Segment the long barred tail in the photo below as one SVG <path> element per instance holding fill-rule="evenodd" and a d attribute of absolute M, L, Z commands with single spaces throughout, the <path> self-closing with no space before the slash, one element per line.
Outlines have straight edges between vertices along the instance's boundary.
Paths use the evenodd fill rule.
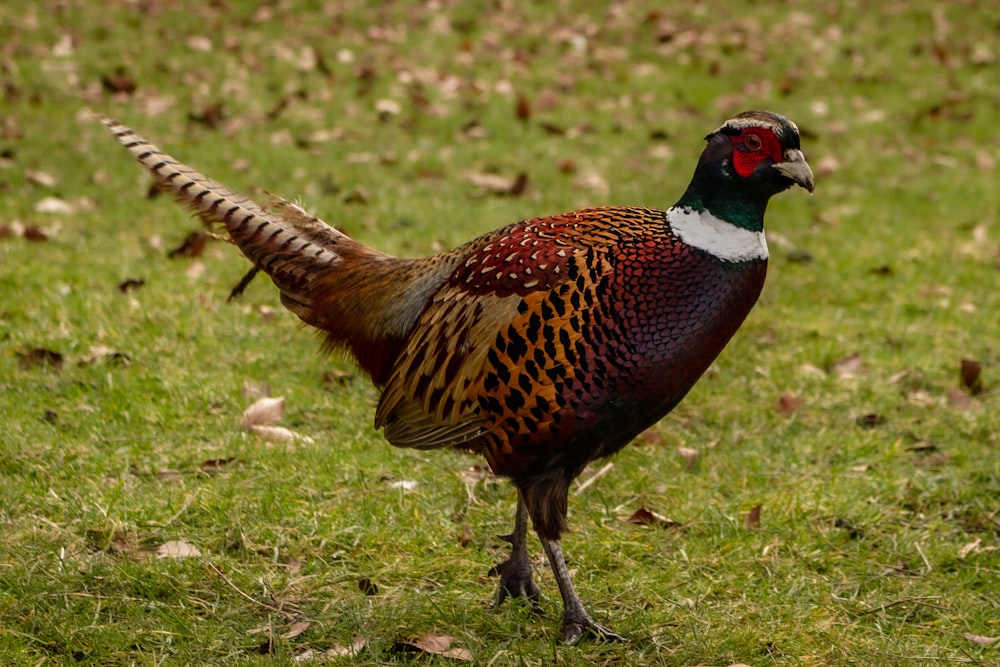
<path fill-rule="evenodd" d="M 182 164 L 116 120 L 100 118 L 119 142 L 181 203 L 194 211 L 207 225 L 223 225 L 230 239 L 254 265 L 254 270 L 266 271 L 280 291 L 283 304 L 307 323 L 324 332 L 328 347 L 348 349 L 378 385 L 385 383 L 411 327 L 438 286 L 444 281 L 459 257 L 453 254 L 420 260 L 396 259 L 354 240 L 290 202 L 276 197 L 265 207 Z"/>
<path fill-rule="evenodd" d="M 280 290 L 286 306 L 306 321 L 312 323 L 311 309 L 315 301 L 317 282 L 342 262 L 344 253 L 354 254 L 363 246 L 297 206 L 285 200 L 277 199 L 266 209 L 251 199 L 212 180 L 190 167 L 181 163 L 116 120 L 100 117 L 103 123 L 115 137 L 156 179 L 158 183 L 181 203 L 191 209 L 208 225 L 222 224 L 232 241 L 257 268 L 269 274 Z"/>

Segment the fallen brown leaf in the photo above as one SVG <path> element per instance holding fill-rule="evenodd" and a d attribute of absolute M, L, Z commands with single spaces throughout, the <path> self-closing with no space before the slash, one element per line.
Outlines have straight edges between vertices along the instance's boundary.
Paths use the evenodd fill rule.
<path fill-rule="evenodd" d="M 131 365 L 131 358 L 126 354 L 103 345 L 96 345 L 90 347 L 88 354 L 81 358 L 77 365 L 83 366 L 92 365 L 100 363 L 108 363 L 126 366 Z"/>
<path fill-rule="evenodd" d="M 393 647 L 394 652 L 420 652 L 465 661 L 472 661 L 472 652 L 464 648 L 451 648 L 455 637 L 447 635 L 427 634 L 416 639 L 405 642 L 397 642 Z"/>
<path fill-rule="evenodd" d="M 828 371 L 832 372 L 841 378 L 851 378 L 863 371 L 863 362 L 860 354 L 855 353 L 832 362 L 828 367 Z"/>
<path fill-rule="evenodd" d="M 102 76 L 101 82 L 104 90 L 110 93 L 121 93 L 129 95 L 135 92 L 138 86 L 133 76 L 122 66 L 118 66 L 112 73 Z"/>
<path fill-rule="evenodd" d="M 270 397 L 266 396 L 258 399 L 243 412 L 239 423 L 243 428 L 250 429 L 256 426 L 272 426 L 278 423 L 284 415 L 285 401 L 284 397 Z"/>
<path fill-rule="evenodd" d="M 958 554 L 960 559 L 965 559 L 969 554 L 974 553 L 978 550 L 980 545 L 982 541 L 981 537 L 976 537 L 972 542 L 968 543 L 962 547 Z"/>
<path fill-rule="evenodd" d="M 775 408 L 780 414 L 789 415 L 795 414 L 804 405 L 805 401 L 800 395 L 789 392 L 783 392 L 776 402 Z"/>
<path fill-rule="evenodd" d="M 517 119 L 523 122 L 526 122 L 530 120 L 532 113 L 532 109 L 531 102 L 526 95 L 520 94 L 517 98 L 515 108 L 515 115 Z"/>
<path fill-rule="evenodd" d="M 744 529 L 756 529 L 760 528 L 761 522 L 761 515 L 762 505 L 757 503 L 749 512 L 745 518 L 744 523 Z"/>
<path fill-rule="evenodd" d="M 868 413 L 857 418 L 856 421 L 857 425 L 863 428 L 872 428 L 883 425 L 888 421 L 885 416 L 875 413 Z"/>
<path fill-rule="evenodd" d="M 526 172 L 522 172 L 512 178 L 493 173 L 471 172 L 466 172 L 463 177 L 478 188 L 485 194 L 493 194 L 499 196 L 520 196 L 525 192 L 528 182 L 528 176 Z"/>
<path fill-rule="evenodd" d="M 46 172 L 29 169 L 25 171 L 25 179 L 32 183 L 32 184 L 44 187 L 54 187 L 58 182 L 56 178 Z"/>
<path fill-rule="evenodd" d="M 210 459 L 201 463 L 199 467 L 201 471 L 209 475 L 217 474 L 225 467 L 231 464 L 237 460 L 235 456 L 220 458 Z"/>
<path fill-rule="evenodd" d="M 168 258 L 187 257 L 191 258 L 200 257 L 203 253 L 209 236 L 204 231 L 193 231 L 186 236 L 179 245 L 168 252 Z"/>
<path fill-rule="evenodd" d="M 960 375 L 963 385 L 971 394 L 975 395 L 983 392 L 983 383 L 981 375 L 981 364 L 975 360 L 967 359 L 962 359 L 960 367 Z"/>
<path fill-rule="evenodd" d="M 140 278 L 128 278 L 118 284 L 117 289 L 123 293 L 128 293 L 137 290 L 145 285 L 144 279 Z"/>
<path fill-rule="evenodd" d="M 568 158 L 564 158 L 559 161 L 556 166 L 559 171 L 564 174 L 572 174 L 576 172 L 577 168 L 576 163 L 572 159 Z"/>
<path fill-rule="evenodd" d="M 183 479 L 181 471 L 174 469 L 167 468 L 165 469 L 158 470 L 154 473 L 157 479 L 164 482 L 174 482 Z"/>
<path fill-rule="evenodd" d="M 345 646 L 340 644 L 336 644 L 325 652 L 326 655 L 332 657 L 356 656 L 361 650 L 367 646 L 367 639 L 359 636 L 355 638 L 350 646 Z"/>
<path fill-rule="evenodd" d="M 220 127 L 226 116 L 224 106 L 221 102 L 215 102 L 205 106 L 198 110 L 189 112 L 188 116 L 191 121 L 201 124 L 211 129 L 216 129 Z"/>
<path fill-rule="evenodd" d="M 700 454 L 699 450 L 689 447 L 681 446 L 676 449 L 685 462 L 685 468 L 690 471 L 696 468 L 699 460 Z"/>
<path fill-rule="evenodd" d="M 311 437 L 302 435 L 285 427 L 280 426 L 258 425 L 251 425 L 248 430 L 264 440 L 270 442 L 285 442 L 300 441 L 308 443 L 314 442 Z"/>
<path fill-rule="evenodd" d="M 528 183 L 529 181 L 527 173 L 522 171 L 516 177 L 507 194 L 514 197 L 519 197 L 523 195 L 527 189 Z"/>
<path fill-rule="evenodd" d="M 972 643 L 983 647 L 990 646 L 1000 641 L 1000 637 L 991 637 L 967 633 L 963 633 L 963 637 Z"/>
<path fill-rule="evenodd" d="M 682 525 L 678 522 L 645 507 L 637 509 L 625 522 L 640 525 L 653 525 L 668 528 L 677 528 Z"/>
<path fill-rule="evenodd" d="M 157 558 L 175 558 L 180 559 L 192 557 L 199 557 L 203 554 L 197 547 L 185 541 L 179 540 L 174 541 L 169 541 L 159 546 L 156 550 L 156 554 Z"/>
<path fill-rule="evenodd" d="M 24 370 L 29 370 L 36 367 L 42 367 L 51 368 L 55 370 L 61 370 L 65 359 L 61 353 L 45 348 L 37 347 L 24 351 L 17 352 L 20 367 Z"/>
<path fill-rule="evenodd" d="M 37 202 L 34 207 L 35 211 L 40 213 L 55 214 L 72 214 L 75 210 L 74 206 L 62 199 L 50 196 L 42 199 Z"/>
<path fill-rule="evenodd" d="M 280 636 L 285 639 L 292 639 L 302 634 L 310 627 L 311 623 L 305 619 L 291 624 L 286 632 Z"/>
<path fill-rule="evenodd" d="M 48 232 L 44 231 L 42 228 L 35 225 L 26 225 L 24 228 L 24 241 L 48 241 L 49 237 Z"/>

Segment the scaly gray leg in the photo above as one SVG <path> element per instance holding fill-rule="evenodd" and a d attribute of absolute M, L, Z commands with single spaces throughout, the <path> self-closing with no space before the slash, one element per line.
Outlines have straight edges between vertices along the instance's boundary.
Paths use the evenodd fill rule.
<path fill-rule="evenodd" d="M 545 614 L 537 602 L 540 594 L 539 589 L 533 580 L 529 555 L 527 549 L 527 531 L 529 518 L 526 504 L 520 491 L 518 491 L 518 500 L 513 533 L 500 537 L 512 545 L 511 557 L 491 568 L 491 574 L 500 574 L 500 581 L 493 607 L 497 607 L 508 597 L 524 597 L 531 602 L 533 612 L 540 615 Z"/>
<path fill-rule="evenodd" d="M 562 552 L 559 539 L 540 538 L 559 588 L 563 603 L 562 636 L 567 645 L 576 645 L 586 632 L 604 641 L 624 641 L 623 637 L 594 621 L 586 611 L 572 584 Z"/>

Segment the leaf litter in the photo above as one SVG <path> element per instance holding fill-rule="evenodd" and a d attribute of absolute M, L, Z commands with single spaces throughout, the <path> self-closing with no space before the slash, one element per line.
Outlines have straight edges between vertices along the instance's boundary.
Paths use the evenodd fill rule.
<path fill-rule="evenodd" d="M 393 647 L 393 652 L 403 653 L 412 652 L 436 655 L 462 661 L 471 661 L 474 657 L 469 649 L 451 646 L 455 640 L 454 636 L 429 633 L 412 640 L 396 642 Z"/>
<path fill-rule="evenodd" d="M 158 559 L 171 558 L 180 559 L 201 557 L 203 552 L 194 545 L 183 540 L 172 540 L 164 543 L 158 547 L 155 552 Z"/>
<path fill-rule="evenodd" d="M 312 438 L 300 434 L 286 427 L 277 425 L 284 415 L 285 403 L 284 397 L 265 397 L 258 399 L 242 412 L 239 422 L 240 426 L 245 430 L 253 433 L 265 441 L 274 442 L 283 442 L 300 441 L 308 443 L 313 442 Z"/>
<path fill-rule="evenodd" d="M 640 507 L 630 516 L 624 522 L 638 525 L 655 526 L 666 528 L 680 528 L 681 524 L 676 521 L 645 507 Z"/>

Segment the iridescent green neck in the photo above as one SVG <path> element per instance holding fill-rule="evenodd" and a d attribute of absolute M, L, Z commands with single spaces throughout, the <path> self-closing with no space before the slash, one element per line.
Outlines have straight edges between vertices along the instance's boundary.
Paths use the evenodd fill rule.
<path fill-rule="evenodd" d="M 734 193 L 732 188 L 717 188 L 720 192 L 712 197 L 699 191 L 697 182 L 693 181 L 676 205 L 680 207 L 687 207 L 696 211 L 707 211 L 714 217 L 744 229 L 757 232 L 763 231 L 764 216 L 767 204 L 767 197 L 753 196 L 747 191 L 738 190 Z"/>

